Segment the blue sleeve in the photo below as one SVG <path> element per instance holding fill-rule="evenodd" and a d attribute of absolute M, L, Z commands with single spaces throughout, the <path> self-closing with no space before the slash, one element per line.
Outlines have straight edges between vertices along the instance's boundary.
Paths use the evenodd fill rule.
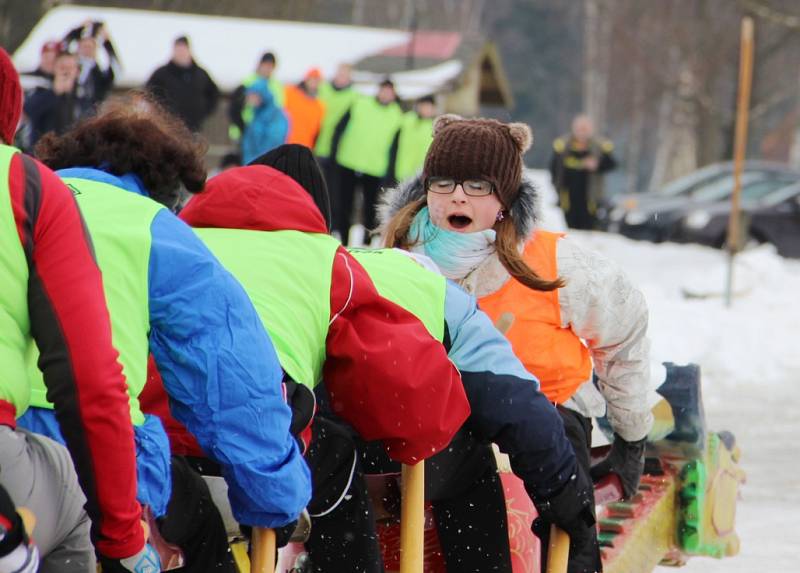
<path fill-rule="evenodd" d="M 221 265 L 188 226 L 167 211 L 161 211 L 153 221 L 150 267 L 150 347 L 161 373 L 174 417 L 186 426 L 209 456 L 220 464 L 229 487 L 229 496 L 234 516 L 241 524 L 274 528 L 295 520 L 310 499 L 310 473 L 289 430 L 291 413 L 283 398 L 281 383 L 282 373 L 275 351 L 248 297 L 240 285 Z"/>
<path fill-rule="evenodd" d="M 448 281 L 446 294 L 445 315 L 451 345 L 449 356 L 459 369 L 472 412 L 467 424 L 479 439 L 496 443 L 501 451 L 509 455 L 513 471 L 525 484 L 528 489 L 545 498 L 561 489 L 576 470 L 575 454 L 565 435 L 562 421 L 556 409 L 540 392 L 537 380 L 526 371 L 514 354 L 508 341 L 494 326 L 487 315 L 478 309 L 475 299 Z"/>
<path fill-rule="evenodd" d="M 145 422 L 140 426 L 134 426 L 134 437 L 136 448 L 137 486 L 137 499 L 141 504 L 149 506 L 156 518 L 161 517 L 166 513 L 172 489 L 170 459 L 170 450 L 168 438 L 159 418 L 145 414 Z M 66 447 L 54 409 L 31 407 L 17 421 L 18 427 L 47 437 Z"/>

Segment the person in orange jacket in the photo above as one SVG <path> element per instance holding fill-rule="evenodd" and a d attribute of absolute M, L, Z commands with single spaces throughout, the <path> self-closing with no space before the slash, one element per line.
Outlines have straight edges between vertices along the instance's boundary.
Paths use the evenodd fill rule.
<path fill-rule="evenodd" d="M 313 68 L 305 74 L 303 81 L 296 85 L 286 86 L 284 96 L 284 110 L 289 120 L 289 131 L 286 143 L 300 144 L 313 149 L 320 129 L 325 110 L 323 102 L 318 98 L 318 89 L 322 78 L 321 71 L 317 68 Z"/>
<path fill-rule="evenodd" d="M 486 119 L 468 120 L 449 114 L 438 118 L 421 177 L 388 195 L 382 212 L 386 245 L 418 251 L 432 258 L 443 273 L 477 297 L 481 308 L 496 323 L 505 324 L 506 335 L 525 368 L 540 380 L 542 391 L 557 407 L 583 470 L 590 470 L 591 417 L 607 414 L 616 435 L 610 456 L 590 471 L 596 480 L 611 472 L 619 474 L 626 497 L 636 492 L 643 468 L 645 439 L 653 420 L 647 402 L 649 374 L 648 313 L 643 294 L 633 286 L 619 268 L 598 255 L 585 251 L 569 237 L 536 229 L 537 191 L 523 176 L 522 156 L 533 140 L 529 128 L 523 124 L 506 124 Z M 581 547 L 570 547 L 570 572 L 596 571 L 601 567 L 596 540 Z M 536 532 L 547 537 L 547 528 Z"/>

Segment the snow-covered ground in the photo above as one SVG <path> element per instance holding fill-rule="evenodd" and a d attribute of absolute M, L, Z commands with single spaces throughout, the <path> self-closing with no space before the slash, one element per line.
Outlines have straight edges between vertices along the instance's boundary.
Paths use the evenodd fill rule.
<path fill-rule="evenodd" d="M 726 263 L 723 252 L 699 246 L 634 242 L 615 234 L 571 232 L 588 246 L 621 265 L 645 293 L 650 309 L 650 332 L 653 360 L 702 365 L 704 401 L 709 429 L 733 431 L 742 450 L 741 464 L 748 476 L 737 512 L 737 530 L 741 539 L 741 552 L 737 557 L 719 561 L 708 558 L 693 558 L 681 572 L 800 572 L 800 448 L 797 437 L 800 432 L 800 354 L 796 329 L 800 326 L 800 261 L 782 259 L 770 247 L 761 247 L 738 256 L 734 274 L 736 296 L 731 308 L 725 308 L 722 297 Z M 554 230 L 563 228 L 563 219 L 558 211 L 547 205 L 543 206 L 545 225 Z M 546 196 L 546 204 L 552 200 L 547 175 L 533 172 Z M 707 299 L 687 298 L 684 291 L 707 295 Z M 676 569 L 658 568 L 659 573 Z"/>

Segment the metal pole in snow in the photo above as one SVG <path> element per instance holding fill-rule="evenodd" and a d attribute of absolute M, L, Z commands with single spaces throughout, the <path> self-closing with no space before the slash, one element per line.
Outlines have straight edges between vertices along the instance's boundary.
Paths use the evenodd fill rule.
<path fill-rule="evenodd" d="M 733 277 L 735 256 L 740 247 L 741 237 L 740 201 L 741 191 L 741 176 L 746 150 L 750 96 L 752 81 L 753 55 L 753 20 L 749 16 L 742 19 L 738 97 L 734 145 L 734 185 L 727 237 L 728 264 L 725 289 L 725 301 L 726 307 L 730 307 L 732 303 Z"/>

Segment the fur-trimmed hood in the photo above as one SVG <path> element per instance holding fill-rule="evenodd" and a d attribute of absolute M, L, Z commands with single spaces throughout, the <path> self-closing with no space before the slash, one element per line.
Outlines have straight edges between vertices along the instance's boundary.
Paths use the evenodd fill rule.
<path fill-rule="evenodd" d="M 539 219 L 540 199 L 539 193 L 532 181 L 523 175 L 517 197 L 508 212 L 513 221 L 520 240 L 526 240 L 533 232 Z M 381 230 L 385 228 L 387 224 L 402 208 L 424 196 L 425 192 L 422 176 L 418 175 L 393 188 L 386 189 L 383 193 L 378 206 L 378 218 Z"/>

